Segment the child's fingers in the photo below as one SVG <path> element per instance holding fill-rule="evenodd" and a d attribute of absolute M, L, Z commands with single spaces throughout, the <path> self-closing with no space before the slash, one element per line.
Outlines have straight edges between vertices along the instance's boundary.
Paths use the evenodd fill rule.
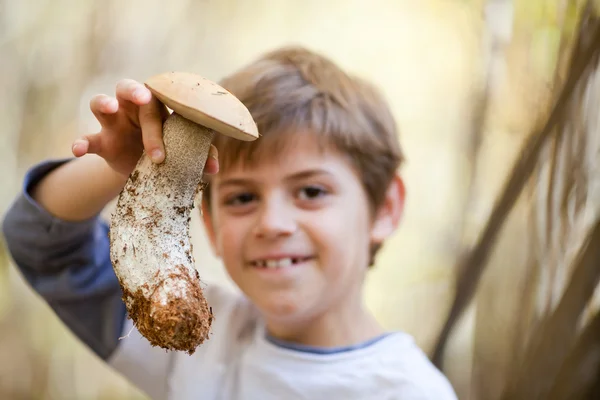
<path fill-rule="evenodd" d="M 153 98 L 148 104 L 140 107 L 139 116 L 139 121 L 142 133 L 142 139 L 145 151 L 155 163 L 161 163 L 164 159 L 164 149 L 162 132 L 163 124 L 163 109 L 164 107 L 157 99 Z"/>
<path fill-rule="evenodd" d="M 208 175 L 216 174 L 219 171 L 218 152 L 215 146 L 211 145 L 209 149 L 209 156 L 206 163 L 204 173 Z"/>
<path fill-rule="evenodd" d="M 102 150 L 101 141 L 101 134 L 89 134 L 82 137 L 74 141 L 72 147 L 72 152 L 75 157 L 80 157 L 86 154 L 97 154 L 99 155 Z"/>
<path fill-rule="evenodd" d="M 75 141 L 74 140 L 72 147 L 72 152 L 75 157 L 80 157 L 86 154 L 87 154 L 88 148 L 88 140 L 79 139 Z"/>
<path fill-rule="evenodd" d="M 152 98 L 151 93 L 144 85 L 134 80 L 128 79 L 122 79 L 117 83 L 116 88 L 116 97 L 120 104 L 128 102 L 132 103 L 138 106 L 140 106 L 148 104 Z"/>
<path fill-rule="evenodd" d="M 118 110 L 118 103 L 115 99 L 103 94 L 101 94 L 93 97 L 90 101 L 90 109 L 96 118 L 102 126 L 106 126 L 112 123 L 114 115 Z"/>

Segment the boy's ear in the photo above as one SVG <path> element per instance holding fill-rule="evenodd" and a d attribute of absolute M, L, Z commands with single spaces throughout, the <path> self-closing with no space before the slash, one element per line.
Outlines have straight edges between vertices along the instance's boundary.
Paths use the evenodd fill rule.
<path fill-rule="evenodd" d="M 201 215 L 207 236 L 214 254 L 218 257 L 220 256 L 216 242 L 216 236 L 209 206 L 204 194 L 202 194 L 201 205 Z"/>
<path fill-rule="evenodd" d="M 375 218 L 371 233 L 371 239 L 373 243 L 381 244 L 396 230 L 403 214 L 405 202 L 405 185 L 400 175 L 396 174 L 388 187 L 383 203 L 380 207 Z"/>

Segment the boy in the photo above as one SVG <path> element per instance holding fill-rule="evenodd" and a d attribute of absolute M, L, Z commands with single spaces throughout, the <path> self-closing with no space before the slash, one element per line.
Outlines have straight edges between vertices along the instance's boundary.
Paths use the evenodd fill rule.
<path fill-rule="evenodd" d="M 97 215 L 120 191 L 144 148 L 159 164 L 164 158 L 160 127 L 167 110 L 139 83 L 127 79 L 117 84 L 116 99 L 102 95 L 92 98 L 91 109 L 103 127 L 99 133 L 75 141 L 73 148 L 74 160 L 51 161 L 34 167 L 27 175 L 23 193 L 9 210 L 3 226 L 9 248 L 23 275 L 78 337 L 114 368 L 155 399 L 443 399 L 456 399 L 450 384 L 404 332 L 386 332 L 364 306 L 360 296 L 364 278 L 380 246 L 396 229 L 403 209 L 404 185 L 396 172 L 402 160 L 393 118 L 381 96 L 369 85 L 344 73 L 328 59 L 303 48 L 284 48 L 267 54 L 220 82 L 248 107 L 262 135 L 256 142 L 241 142 L 217 135 L 206 169 L 210 183 L 202 198 L 203 220 L 212 247 L 241 291 L 240 295 L 210 284 L 204 290 L 215 316 L 210 337 L 192 356 L 151 347 L 127 319 L 119 288 L 109 258 L 107 226 Z"/>

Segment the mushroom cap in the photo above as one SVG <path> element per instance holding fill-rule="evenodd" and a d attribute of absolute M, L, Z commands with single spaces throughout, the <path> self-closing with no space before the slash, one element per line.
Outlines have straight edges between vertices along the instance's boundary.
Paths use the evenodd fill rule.
<path fill-rule="evenodd" d="M 191 121 L 204 126 L 224 135 L 243 141 L 253 141 L 259 137 L 257 126 L 246 106 L 234 95 L 216 83 L 196 74 L 185 72 L 168 72 L 151 77 L 145 83 L 146 87 L 165 105 L 178 114 Z"/>

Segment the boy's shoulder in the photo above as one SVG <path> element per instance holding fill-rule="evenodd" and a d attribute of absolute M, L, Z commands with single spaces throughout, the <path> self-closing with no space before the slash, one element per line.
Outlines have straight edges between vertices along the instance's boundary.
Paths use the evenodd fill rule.
<path fill-rule="evenodd" d="M 373 368 L 378 368 L 389 377 L 391 381 L 395 382 L 402 395 L 412 399 L 457 399 L 452 386 L 444 374 L 436 368 L 421 348 L 415 342 L 412 336 L 403 332 L 396 332 L 390 335 L 390 339 L 373 360 Z"/>

